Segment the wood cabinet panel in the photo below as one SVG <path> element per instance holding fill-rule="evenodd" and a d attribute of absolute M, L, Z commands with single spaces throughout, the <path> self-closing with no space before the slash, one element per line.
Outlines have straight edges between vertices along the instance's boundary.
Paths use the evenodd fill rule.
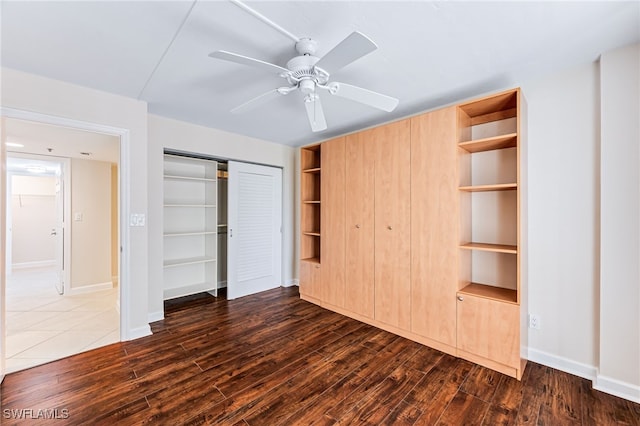
<path fill-rule="evenodd" d="M 375 154 L 375 202 L 375 319 L 408 331 L 411 321 L 411 303 L 410 220 L 410 186 L 410 120 L 407 119 L 369 130 L 365 134 Z"/>
<path fill-rule="evenodd" d="M 321 212 L 322 234 L 321 256 L 323 268 L 320 299 L 328 303 L 340 307 L 344 307 L 345 281 L 345 264 L 346 260 L 345 241 L 345 138 L 341 137 L 323 143 L 321 152 L 322 174 L 321 188 L 322 198 Z"/>
<path fill-rule="evenodd" d="M 303 261 L 300 262 L 300 270 L 299 274 L 300 276 L 299 283 L 300 293 L 318 299 L 320 291 L 319 287 L 321 283 L 321 266 L 318 262 Z"/>
<path fill-rule="evenodd" d="M 459 293 L 457 304 L 457 343 L 458 349 L 516 369 L 520 369 L 520 317 L 518 305 Z"/>
<path fill-rule="evenodd" d="M 457 169 L 458 159 L 456 141 L 456 107 L 451 107 L 411 118 L 411 323 L 411 330 L 416 333 L 452 346 L 456 345 L 456 303 L 454 295 L 457 289 L 458 262 L 458 233 L 459 219 L 458 206 L 459 198 Z"/>
<path fill-rule="evenodd" d="M 346 268 L 345 295 L 345 308 L 358 314 L 370 318 L 374 317 L 374 198 L 374 151 L 366 136 L 367 132 L 363 132 L 347 136 L 346 145 Z"/>

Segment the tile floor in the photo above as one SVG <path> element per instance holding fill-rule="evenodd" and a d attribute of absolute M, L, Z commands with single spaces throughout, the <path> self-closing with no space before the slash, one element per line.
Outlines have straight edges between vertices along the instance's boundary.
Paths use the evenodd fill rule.
<path fill-rule="evenodd" d="M 119 341 L 119 314 L 116 308 L 118 293 L 117 288 L 92 293 L 75 295 L 59 295 L 54 287 L 55 271 L 51 268 L 16 269 L 7 277 L 6 298 L 6 369 L 8 373 L 24 369 Z"/>

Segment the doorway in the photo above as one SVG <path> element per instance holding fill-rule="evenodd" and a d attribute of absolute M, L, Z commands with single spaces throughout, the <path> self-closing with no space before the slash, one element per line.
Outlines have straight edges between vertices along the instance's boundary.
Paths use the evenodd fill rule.
<path fill-rule="evenodd" d="M 120 341 L 119 284 L 119 157 L 120 142 L 119 137 L 24 120 L 6 119 L 7 169 L 6 295 L 5 300 L 6 324 L 6 373 L 13 372 L 108 344 Z"/>

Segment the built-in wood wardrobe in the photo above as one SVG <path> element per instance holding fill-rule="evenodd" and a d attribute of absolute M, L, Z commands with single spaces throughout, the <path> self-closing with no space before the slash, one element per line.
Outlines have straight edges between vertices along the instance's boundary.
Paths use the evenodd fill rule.
<path fill-rule="evenodd" d="M 526 345 L 526 284 L 523 279 L 526 244 L 525 102 L 519 89 L 513 89 L 302 148 L 300 152 L 301 178 L 300 294 L 303 299 L 453 355 L 461 357 L 520 379 L 526 363 L 520 347 Z"/>

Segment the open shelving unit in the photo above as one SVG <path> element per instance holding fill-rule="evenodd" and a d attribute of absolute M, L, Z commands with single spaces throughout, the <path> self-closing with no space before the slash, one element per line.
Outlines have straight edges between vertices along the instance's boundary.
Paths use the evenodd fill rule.
<path fill-rule="evenodd" d="M 301 170 L 301 197 L 302 201 L 301 218 L 301 260 L 320 264 L 321 231 L 321 219 L 321 148 L 320 144 L 302 148 L 300 152 Z"/>
<path fill-rule="evenodd" d="M 216 269 L 217 255 L 217 162 L 215 161 L 165 153 L 164 162 L 163 256 L 164 262 L 163 287 L 165 300 L 205 291 L 215 292 L 217 287 Z"/>

